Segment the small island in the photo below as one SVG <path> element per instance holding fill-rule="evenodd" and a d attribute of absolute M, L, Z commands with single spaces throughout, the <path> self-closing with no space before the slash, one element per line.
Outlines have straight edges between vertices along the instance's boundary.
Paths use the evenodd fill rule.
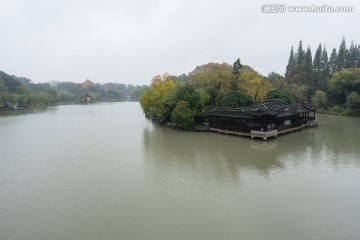
<path fill-rule="evenodd" d="M 326 48 L 319 44 L 313 57 L 309 46 L 305 51 L 301 40 L 296 52 L 292 46 L 286 70 L 285 76 L 272 72 L 264 77 L 250 66 L 241 64 L 239 57 L 232 65 L 225 63 L 216 63 L 212 62 L 198 66 L 189 73 L 176 76 L 165 74 L 154 77 L 149 88 L 147 88 L 141 96 L 140 101 L 145 116 L 166 126 L 183 130 L 212 131 L 249 137 L 266 139 L 290 132 L 317 125 L 315 118 L 315 111 L 322 113 L 352 116 L 360 116 L 360 47 L 352 42 L 347 49 L 344 37 L 338 50 L 334 47 L 329 58 Z"/>

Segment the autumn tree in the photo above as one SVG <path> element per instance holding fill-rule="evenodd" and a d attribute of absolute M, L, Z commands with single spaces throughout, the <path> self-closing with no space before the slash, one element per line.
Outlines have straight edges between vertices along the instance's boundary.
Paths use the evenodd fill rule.
<path fill-rule="evenodd" d="M 238 83 L 239 89 L 246 93 L 247 95 L 251 97 L 254 102 L 266 99 L 267 95 L 267 94 L 272 88 L 272 86 L 269 81 L 264 80 L 264 79 L 259 73 L 254 70 L 250 68 L 246 69 L 242 69 L 241 72 L 241 77 L 239 82 Z"/>
<path fill-rule="evenodd" d="M 156 119 L 160 119 L 164 117 L 167 112 L 166 102 L 171 100 L 171 97 L 169 95 L 175 87 L 174 83 L 168 74 L 165 74 L 162 76 L 159 75 L 153 78 L 151 83 L 150 88 L 146 89 L 141 97 L 140 102 L 144 112 L 146 116 L 152 118 Z"/>
<path fill-rule="evenodd" d="M 81 85 L 84 90 L 85 88 L 85 91 L 87 91 L 94 87 L 95 87 L 95 83 L 88 79 L 81 84 Z"/>
<path fill-rule="evenodd" d="M 232 78 L 232 68 L 230 64 L 224 63 L 221 64 L 217 63 L 209 63 L 204 65 L 198 66 L 191 72 L 190 71 L 189 76 L 190 84 L 196 88 L 204 90 L 204 91 L 208 96 L 209 103 L 207 104 L 211 107 L 217 106 L 217 101 L 219 96 L 224 89 L 229 86 Z"/>

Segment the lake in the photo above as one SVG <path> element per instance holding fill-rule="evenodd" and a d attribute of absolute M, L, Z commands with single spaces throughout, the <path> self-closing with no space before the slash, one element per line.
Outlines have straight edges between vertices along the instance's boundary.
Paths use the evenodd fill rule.
<path fill-rule="evenodd" d="M 360 239 L 360 118 L 316 114 L 319 127 L 304 130 L 267 141 L 209 133 L 185 132 L 162 127 L 145 118 L 138 103 L 123 102 L 82 105 L 65 105 L 38 110 L 0 113 L 0 238 L 6 240 L 75 239 L 79 240 L 146 239 L 272 239 L 276 240 L 303 239 Z"/>

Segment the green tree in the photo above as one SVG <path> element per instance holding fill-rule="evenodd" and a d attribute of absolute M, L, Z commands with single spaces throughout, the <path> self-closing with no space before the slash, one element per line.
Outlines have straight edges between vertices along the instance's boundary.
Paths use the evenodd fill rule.
<path fill-rule="evenodd" d="M 327 89 L 327 80 L 329 76 L 330 72 L 328 56 L 327 51 L 325 46 L 322 53 L 322 56 L 320 65 L 322 72 L 321 71 L 321 76 L 319 79 L 319 89 L 323 90 Z"/>
<path fill-rule="evenodd" d="M 239 107 L 248 106 L 252 104 L 253 102 L 252 98 L 243 92 L 239 90 L 230 90 L 225 96 L 222 105 L 224 107 L 236 108 Z"/>
<path fill-rule="evenodd" d="M 62 90 L 58 92 L 59 101 L 64 102 L 68 102 L 73 100 L 74 98 L 74 94 L 71 93 L 67 91 L 63 90 Z"/>
<path fill-rule="evenodd" d="M 310 88 L 313 92 L 315 88 L 319 86 L 315 86 L 314 81 L 313 67 L 312 60 L 312 54 L 310 48 L 311 47 L 308 47 L 306 52 L 305 59 L 304 70 L 305 78 L 304 83 L 311 87 Z"/>
<path fill-rule="evenodd" d="M 337 71 L 341 71 L 341 70 L 345 69 L 345 67 L 347 51 L 345 40 L 345 38 L 343 38 L 341 44 L 340 44 L 337 56 L 336 63 L 336 69 Z"/>
<path fill-rule="evenodd" d="M 322 47 L 320 43 L 319 46 L 316 51 L 314 58 L 313 64 L 314 80 L 314 89 L 317 90 L 321 89 L 322 90 L 326 89 L 326 85 L 327 79 L 330 73 L 328 56 L 325 46 L 322 50 Z"/>
<path fill-rule="evenodd" d="M 353 44 L 355 43 L 352 41 L 349 49 L 346 53 L 345 66 L 345 68 L 356 68 L 357 54 L 357 46 Z"/>
<path fill-rule="evenodd" d="M 326 105 L 326 104 L 328 100 L 327 101 L 327 96 L 325 92 L 319 90 L 315 92 L 317 93 L 311 97 L 311 100 L 314 105 L 318 107 L 322 107 L 326 110 L 327 110 Z"/>
<path fill-rule="evenodd" d="M 320 43 L 317 49 L 315 54 L 313 63 L 314 79 L 314 85 L 317 90 L 320 84 L 322 77 L 322 54 L 323 52 L 321 44 Z"/>
<path fill-rule="evenodd" d="M 286 70 L 285 77 L 288 79 L 292 77 L 295 71 L 296 66 L 296 62 L 293 49 L 293 47 L 292 45 L 289 58 L 288 63 L 286 67 Z"/>
<path fill-rule="evenodd" d="M 0 93 L 3 92 L 4 92 L 8 91 L 7 87 L 6 87 L 4 82 L 2 78 L 1 77 L 1 73 L 0 76 Z"/>
<path fill-rule="evenodd" d="M 234 62 L 233 67 L 233 76 L 231 84 L 231 89 L 234 90 L 238 90 L 238 85 L 237 83 L 241 75 L 241 70 L 242 66 L 240 60 L 240 58 L 239 58 Z"/>
<path fill-rule="evenodd" d="M 337 71 L 338 71 L 337 66 L 337 62 L 336 64 L 337 58 L 337 52 L 335 48 L 333 48 L 329 61 L 329 71 L 330 75 L 331 75 Z"/>
<path fill-rule="evenodd" d="M 347 103 L 351 109 L 356 111 L 360 110 L 360 94 L 356 92 L 351 92 L 347 97 Z"/>
<path fill-rule="evenodd" d="M 18 94 L 25 94 L 29 92 L 29 90 L 26 86 L 22 85 L 17 87 L 15 92 Z"/>
<path fill-rule="evenodd" d="M 46 92 L 47 93 L 48 93 L 50 97 L 50 101 L 51 103 L 55 103 L 59 101 L 59 98 L 58 93 L 56 89 L 52 87 L 51 87 L 47 89 Z"/>
<path fill-rule="evenodd" d="M 195 109 L 199 108 L 200 104 L 200 98 L 199 94 L 194 88 L 192 85 L 182 85 L 178 87 L 177 87 L 175 91 L 175 94 L 174 99 L 176 103 L 182 101 L 182 100 L 187 101 L 191 109 Z"/>
<path fill-rule="evenodd" d="M 308 86 L 304 84 L 291 84 L 289 88 L 290 88 L 290 95 L 295 101 L 296 102 L 301 102 L 308 101 L 309 99 L 309 86 Z"/>
<path fill-rule="evenodd" d="M 1 71 L 0 72 L 0 78 L 2 79 L 5 86 L 8 90 L 11 93 L 15 93 L 17 88 L 17 87 L 22 86 L 22 85 L 21 81 L 16 78 L 17 77 L 11 76 Z"/>
<path fill-rule="evenodd" d="M 285 78 L 279 74 L 274 72 L 272 72 L 268 74 L 268 76 L 264 79 L 270 82 L 274 89 L 278 90 L 279 91 L 283 91 L 287 92 L 288 90 L 288 86 L 287 82 Z"/>
<path fill-rule="evenodd" d="M 308 67 L 307 65 L 309 62 L 309 55 L 307 58 L 306 54 L 307 55 L 302 46 L 302 41 L 300 41 L 299 44 L 296 54 L 292 57 L 293 53 L 293 51 L 291 51 L 286 74 L 285 76 L 287 81 L 290 83 L 303 84 L 308 84 L 308 78 L 306 68 Z M 308 54 L 312 55 L 309 51 Z"/>
<path fill-rule="evenodd" d="M 171 115 L 171 120 L 178 125 L 181 129 L 188 128 L 192 127 L 194 124 L 195 118 L 194 120 L 195 115 L 195 111 L 191 109 L 189 104 L 187 101 L 183 101 L 183 100 L 179 102 L 178 102 Z"/>
<path fill-rule="evenodd" d="M 289 93 L 278 91 L 280 90 L 273 90 L 269 92 L 267 96 L 267 99 L 272 100 L 270 99 L 275 99 L 280 100 L 285 103 L 289 104 L 293 102 L 293 101 Z"/>
<path fill-rule="evenodd" d="M 349 93 L 354 92 L 360 93 L 360 68 L 355 68 L 357 69 L 345 69 L 339 72 L 336 72 L 329 81 L 329 87 L 330 91 L 335 99 L 333 99 L 337 102 L 335 103 L 342 104 L 346 103 L 346 98 Z"/>
<path fill-rule="evenodd" d="M 144 92 L 146 88 L 149 88 L 146 86 L 137 86 L 131 91 L 130 95 L 132 100 L 135 101 L 140 101 L 140 98 L 143 93 Z"/>
<path fill-rule="evenodd" d="M 181 82 L 179 83 L 188 84 L 189 82 L 189 80 L 187 75 L 185 74 L 181 74 L 183 75 L 175 76 L 172 75 L 170 76 L 173 81 L 175 84 Z"/>
<path fill-rule="evenodd" d="M 298 72 L 303 72 L 305 68 L 306 54 L 304 50 L 303 49 L 302 45 L 302 41 L 300 40 L 296 56 L 296 67 Z"/>
<path fill-rule="evenodd" d="M 198 66 L 191 72 L 190 71 L 189 76 L 190 84 L 197 88 L 205 90 L 209 97 L 209 106 L 211 107 L 216 106 L 218 98 L 220 94 L 227 86 L 232 85 L 230 84 L 232 77 L 232 68 L 229 64 L 225 63 L 221 64 L 215 63 L 209 63 L 204 65 Z"/>

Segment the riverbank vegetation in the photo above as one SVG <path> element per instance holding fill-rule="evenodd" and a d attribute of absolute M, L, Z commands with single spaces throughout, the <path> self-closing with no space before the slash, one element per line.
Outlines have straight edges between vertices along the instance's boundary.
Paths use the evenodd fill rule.
<path fill-rule="evenodd" d="M 136 86 L 117 83 L 106 83 L 102 84 L 96 83 L 90 80 L 87 80 L 82 83 L 62 82 L 34 83 L 29 79 L 10 75 L 4 72 L 0 71 L 0 109 L 8 109 L 16 107 L 23 107 L 44 106 L 53 104 L 72 103 L 99 101 L 139 101 L 141 94 L 147 86 Z"/>
<path fill-rule="evenodd" d="M 231 65 L 227 63 L 215 63 L 211 62 L 197 67 L 187 75 L 173 76 L 166 74 L 157 76 L 152 79 L 150 87 L 143 92 L 140 102 L 146 116 L 164 123 L 181 128 L 191 128 L 195 125 L 202 124 L 205 118 L 204 112 L 213 107 L 241 107 L 250 105 L 255 102 L 268 99 L 279 99 L 288 104 L 310 101 L 316 105 L 321 112 L 356 116 L 360 116 L 360 47 L 352 42 L 349 48 L 346 47 L 345 39 L 343 39 L 338 50 L 334 48 L 329 58 L 326 48 L 319 44 L 313 59 L 310 47 L 304 51 L 301 40 L 296 52 L 291 48 L 289 60 L 286 69 L 285 76 L 273 72 L 265 77 L 249 66 L 242 65 L 239 58 Z"/>
<path fill-rule="evenodd" d="M 292 97 L 297 101 L 311 101 L 318 107 L 320 112 L 343 115 L 360 116 L 360 46 L 351 42 L 350 47 L 347 49 L 344 37 L 338 49 L 333 48 L 330 55 L 328 55 L 326 47 L 319 44 L 313 59 L 310 47 L 305 51 L 302 45 L 302 41 L 300 41 L 296 52 L 291 48 L 289 60 L 286 69 L 285 77 L 279 76 L 275 80 L 274 87 L 280 86 L 281 91 L 289 92 Z"/>

